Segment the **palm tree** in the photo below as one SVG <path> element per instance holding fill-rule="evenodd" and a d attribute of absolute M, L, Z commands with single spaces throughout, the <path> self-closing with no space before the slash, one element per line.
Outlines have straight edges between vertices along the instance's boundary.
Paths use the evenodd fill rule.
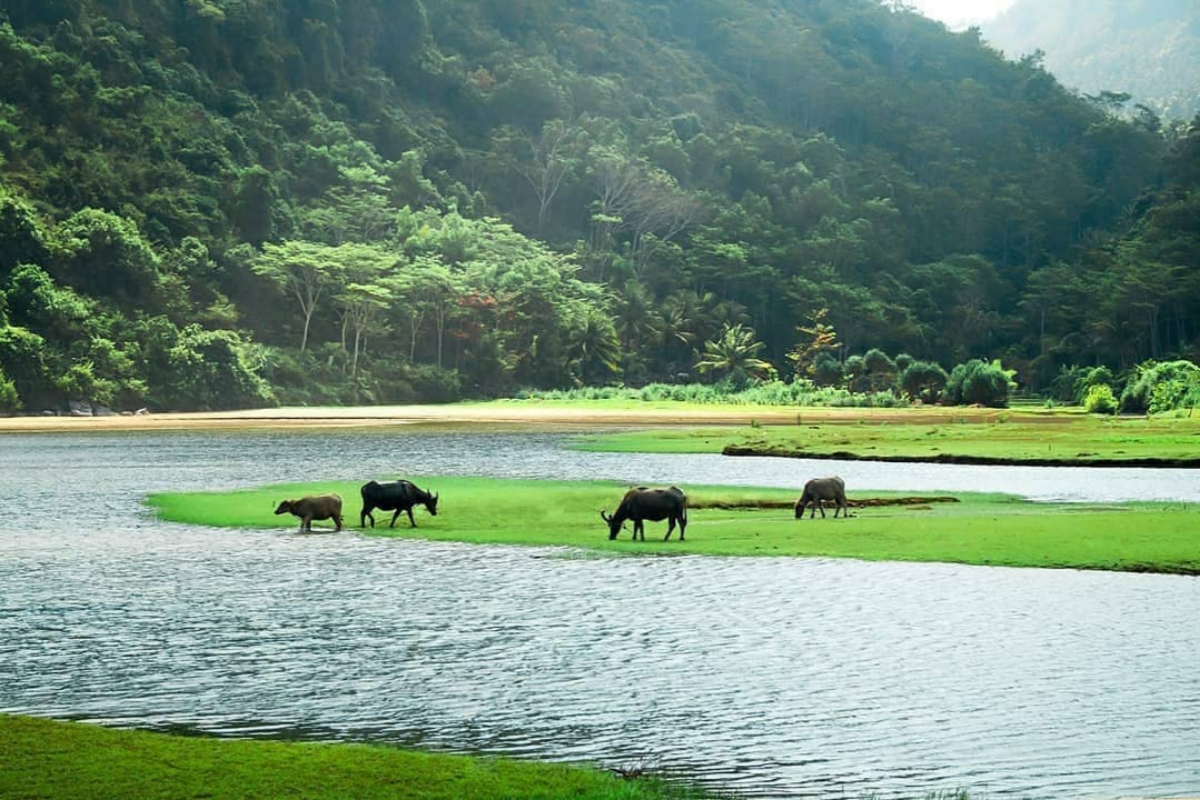
<path fill-rule="evenodd" d="M 621 350 L 614 324 L 608 315 L 600 309 L 588 308 L 571 329 L 569 341 L 569 356 L 573 370 L 583 382 L 599 381 L 617 372 Z"/>
<path fill-rule="evenodd" d="M 655 309 L 655 300 L 645 285 L 635 280 L 627 281 L 616 301 L 616 314 L 615 325 L 623 347 L 629 352 L 640 351 L 657 340 L 661 331 L 661 320 Z"/>
<path fill-rule="evenodd" d="M 722 332 L 716 339 L 706 342 L 704 352 L 693 367 L 700 373 L 714 372 L 727 373 L 735 382 L 742 383 L 746 377 L 761 380 L 770 376 L 774 369 L 770 363 L 757 358 L 757 353 L 765 347 L 764 343 L 755 340 L 755 331 L 739 323 L 731 327 L 727 322 Z"/>

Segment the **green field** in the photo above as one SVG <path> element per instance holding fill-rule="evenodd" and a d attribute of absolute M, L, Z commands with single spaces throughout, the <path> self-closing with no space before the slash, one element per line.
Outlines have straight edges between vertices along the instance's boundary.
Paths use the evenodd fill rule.
<path fill-rule="evenodd" d="M 566 482 L 507 480 L 467 477 L 416 478 L 421 487 L 440 493 L 439 516 L 431 517 L 420 507 L 415 511 L 418 527 L 411 530 L 404 516 L 393 530 L 386 527 L 387 517 L 376 514 L 383 526 L 367 530 L 376 535 L 488 544 L 566 546 L 609 554 L 743 556 L 826 556 L 879 560 L 934 561 L 989 565 L 1143 571 L 1200 574 L 1200 508 L 1183 504 L 1037 504 L 1002 495 L 958 494 L 957 501 L 857 508 L 850 519 L 795 520 L 791 505 L 797 493 L 779 489 L 685 486 L 690 505 L 686 542 L 662 540 L 666 523 L 647 523 L 647 541 L 632 542 L 628 531 L 612 542 L 598 511 L 614 509 L 626 487 L 614 482 Z M 296 519 L 272 515 L 280 499 L 333 491 L 342 495 L 347 525 L 356 530 L 360 506 L 357 483 L 344 482 L 260 487 L 241 491 L 157 494 L 147 500 L 162 519 L 193 524 L 250 529 L 297 530 Z M 895 493 L 849 493 L 850 500 L 897 497 Z M 315 523 L 314 529 L 331 530 L 331 523 Z"/>
<path fill-rule="evenodd" d="M 990 421 L 975 416 L 933 415 L 917 410 L 881 416 L 835 417 L 820 413 L 798 412 L 796 425 L 779 425 L 648 430 L 580 436 L 575 446 L 584 450 L 633 452 L 718 453 L 730 445 L 766 455 L 867 458 L 917 458 L 927 460 L 957 456 L 1009 463 L 1052 461 L 1082 464 L 1147 460 L 1190 461 L 1200 467 L 1200 418 L 1108 418 L 1077 414 L 1018 412 L 994 415 Z"/>
<path fill-rule="evenodd" d="M 401 797 L 413 800 L 554 800 L 567 797 L 583 800 L 680 800 L 718 796 L 659 779 L 627 780 L 597 769 L 503 759 L 414 752 L 379 746 L 231 740 L 106 729 L 98 726 L 0 715 L 0 797 L 27 800 L 94 800 L 98 798 L 252 800 L 263 798 L 300 798 L 340 800 Z"/>

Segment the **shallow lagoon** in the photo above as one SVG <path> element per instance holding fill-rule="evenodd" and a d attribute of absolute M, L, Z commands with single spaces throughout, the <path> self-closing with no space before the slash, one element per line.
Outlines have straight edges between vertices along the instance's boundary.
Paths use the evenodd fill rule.
<path fill-rule="evenodd" d="M 160 729 L 182 728 L 226 735 L 379 741 L 433 748 L 674 769 L 756 796 L 888 796 L 962 787 L 996 796 L 1176 796 L 1200 791 L 1200 579 L 1183 577 L 802 559 L 593 559 L 556 551 L 386 540 L 349 533 L 327 536 L 191 528 L 157 522 L 140 505 L 145 493 L 294 481 L 442 473 L 793 486 L 815 473 L 839 472 L 853 489 L 1002 490 L 1045 500 L 1200 499 L 1196 471 L 1005 468 L 579 453 L 563 449 L 559 435 L 382 432 L 0 436 L 0 477 L 14 506 L 0 520 L 0 655 L 13 676 L 0 684 L 0 710 Z"/>

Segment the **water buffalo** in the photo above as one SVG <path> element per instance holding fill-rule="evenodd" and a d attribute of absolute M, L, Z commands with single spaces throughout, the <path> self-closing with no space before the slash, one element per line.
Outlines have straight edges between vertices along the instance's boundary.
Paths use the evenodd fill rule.
<path fill-rule="evenodd" d="M 296 500 L 283 500 L 275 510 L 276 515 L 289 513 L 301 519 L 300 531 L 312 531 L 311 524 L 313 520 L 320 520 L 333 519 L 336 525 L 336 531 L 341 531 L 343 526 L 342 505 L 342 500 L 339 495 L 332 494 L 309 496 Z"/>
<path fill-rule="evenodd" d="M 644 538 L 644 520 L 654 521 L 669 520 L 668 529 L 664 541 L 668 540 L 678 522 L 680 533 L 679 540 L 684 541 L 687 522 L 687 499 L 685 494 L 675 486 L 665 489 L 649 489 L 645 487 L 632 488 L 624 496 L 616 511 L 610 517 L 603 510 L 599 513 L 609 527 L 609 540 L 615 540 L 625 521 L 631 519 L 634 523 L 633 539 Z"/>
<path fill-rule="evenodd" d="M 823 508 L 823 500 L 835 500 L 836 506 L 834 519 L 840 510 L 845 518 L 848 514 L 846 502 L 844 481 L 838 476 L 809 480 L 805 485 L 802 493 L 795 505 L 795 519 L 802 519 L 805 508 L 808 504 L 812 503 L 812 510 L 810 518 L 815 518 L 816 511 L 820 509 L 823 519 L 826 515 Z"/>
<path fill-rule="evenodd" d="M 412 509 L 416 504 L 423 504 L 431 516 L 437 516 L 438 495 L 420 489 L 410 481 L 404 480 L 382 483 L 373 480 L 360 487 L 363 507 L 360 517 L 360 527 L 366 527 L 366 519 L 370 519 L 371 527 L 375 527 L 375 519 L 371 511 L 376 508 L 385 511 L 395 511 L 389 527 L 393 527 L 401 512 L 407 512 L 411 527 L 416 527 Z"/>

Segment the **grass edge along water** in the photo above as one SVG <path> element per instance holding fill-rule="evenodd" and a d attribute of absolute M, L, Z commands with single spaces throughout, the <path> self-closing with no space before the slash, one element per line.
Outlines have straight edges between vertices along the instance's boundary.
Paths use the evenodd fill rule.
<path fill-rule="evenodd" d="M 899 493 L 847 491 L 851 503 L 874 499 L 884 504 L 854 508 L 850 519 L 795 519 L 792 506 L 799 492 L 790 489 L 720 486 L 682 486 L 689 499 L 687 539 L 663 541 L 666 523 L 646 523 L 646 541 L 632 541 L 627 531 L 611 542 L 599 511 L 615 509 L 628 485 L 614 481 L 560 481 L 451 476 L 411 477 L 423 489 L 440 492 L 439 515 L 433 518 L 417 507 L 415 529 L 402 514 L 393 529 L 382 514 L 375 528 L 359 528 L 359 482 L 340 481 L 273 485 L 234 490 L 152 494 L 146 501 L 161 520 L 195 525 L 294 534 L 297 520 L 272 514 L 280 499 L 332 492 L 342 495 L 347 536 L 368 535 L 492 545 L 580 548 L 610 555 L 672 555 L 838 557 L 872 560 L 942 562 L 980 565 L 1200 574 L 1200 507 L 1183 503 L 1128 503 L 1112 504 L 1036 503 L 1001 494 L 954 493 L 954 502 L 913 502 Z M 332 523 L 315 523 L 314 531 L 332 531 Z M 889 504 L 904 497 L 910 503 Z"/>

